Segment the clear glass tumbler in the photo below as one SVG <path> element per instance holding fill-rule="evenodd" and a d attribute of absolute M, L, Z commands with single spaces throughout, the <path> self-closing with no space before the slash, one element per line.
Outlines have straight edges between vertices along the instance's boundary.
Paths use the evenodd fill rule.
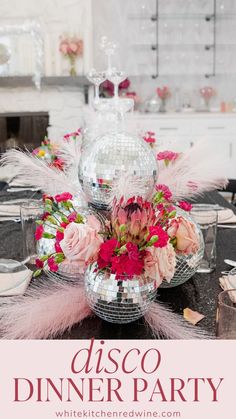
<path fill-rule="evenodd" d="M 218 213 L 216 205 L 204 204 L 197 204 L 192 206 L 191 214 L 192 218 L 197 222 L 201 229 L 203 235 L 205 248 L 203 257 L 201 261 L 197 270 L 198 273 L 209 273 L 213 271 L 216 267 L 216 241 L 217 231 Z"/>
<path fill-rule="evenodd" d="M 43 213 L 43 205 L 41 201 L 33 200 L 29 200 L 24 203 L 21 206 L 20 212 L 21 216 L 21 220 L 23 239 L 23 255 L 24 259 L 27 263 L 34 264 L 37 256 L 36 244 L 35 233 L 37 227 L 36 220 L 40 219 L 40 218 Z"/>
<path fill-rule="evenodd" d="M 220 293 L 218 298 L 217 321 L 217 327 L 216 334 L 219 339 L 236 339 L 236 288 L 231 290 L 227 290 Z"/>

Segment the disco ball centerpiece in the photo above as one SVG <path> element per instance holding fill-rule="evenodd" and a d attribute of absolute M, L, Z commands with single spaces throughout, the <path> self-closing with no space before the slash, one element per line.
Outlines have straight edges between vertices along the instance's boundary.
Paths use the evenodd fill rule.
<path fill-rule="evenodd" d="M 79 174 L 79 178 L 89 203 L 97 209 L 106 209 L 109 202 L 110 194 L 114 181 L 123 174 L 129 174 L 137 178 L 141 179 L 145 187 L 145 194 L 143 197 L 147 199 L 151 196 L 157 177 L 157 165 L 155 157 L 150 147 L 144 142 L 142 138 L 137 137 L 125 132 L 109 132 L 97 139 L 93 147 L 89 153 L 82 154 Z"/>
<path fill-rule="evenodd" d="M 144 275 L 137 276 L 131 279 L 116 279 L 115 275 L 107 272 L 95 272 L 95 264 L 86 271 L 85 280 L 85 287 L 88 304 L 98 317 L 109 322 L 122 324 L 129 323 L 138 319 L 143 316 L 156 296 L 156 281 L 152 279 L 144 277 Z"/>

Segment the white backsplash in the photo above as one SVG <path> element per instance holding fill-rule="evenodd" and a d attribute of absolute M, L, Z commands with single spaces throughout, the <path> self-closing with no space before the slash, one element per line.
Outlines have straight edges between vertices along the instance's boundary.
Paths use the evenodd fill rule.
<path fill-rule="evenodd" d="M 180 89 L 182 99 L 188 97 L 193 107 L 196 103 L 200 108 L 199 88 L 206 85 L 212 85 L 219 93 L 212 103 L 219 108 L 221 101 L 236 101 L 236 2 L 232 0 L 216 0 L 216 76 L 208 78 L 204 76 L 213 72 L 214 49 L 205 50 L 205 45 L 212 45 L 214 41 L 214 20 L 206 21 L 205 17 L 212 14 L 214 10 L 214 0 L 158 0 L 158 7 L 159 12 L 158 27 L 159 63 L 158 67 L 159 77 L 153 80 L 151 76 L 157 72 L 156 63 L 156 51 L 151 51 L 151 45 L 157 43 L 156 22 L 152 22 L 150 18 L 156 11 L 156 0 L 102 0 L 97 0 L 93 2 L 94 24 L 94 41 L 97 46 L 102 35 L 106 35 L 119 44 L 118 54 L 114 59 L 114 64 L 126 70 L 128 75 L 131 76 L 133 90 L 136 90 L 143 100 L 155 94 L 155 87 L 167 84 L 174 93 L 176 88 Z M 95 48 L 95 65 L 99 68 L 104 68 L 105 62 L 98 48 Z"/>

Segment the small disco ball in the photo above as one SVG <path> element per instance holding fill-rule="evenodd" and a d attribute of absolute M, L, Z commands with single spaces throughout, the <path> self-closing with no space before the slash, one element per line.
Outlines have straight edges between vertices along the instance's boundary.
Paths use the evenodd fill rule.
<path fill-rule="evenodd" d="M 157 289 L 155 280 L 152 280 L 143 276 L 137 276 L 132 279 L 117 280 L 114 274 L 95 272 L 96 264 L 89 268 L 88 268 L 85 275 L 85 286 L 86 294 L 89 306 L 94 311 L 97 316 L 106 321 L 113 323 L 123 324 L 132 322 L 143 316 L 148 309 L 150 305 L 155 298 Z"/>
<path fill-rule="evenodd" d="M 177 217 L 181 216 L 191 222 L 194 226 L 199 237 L 199 250 L 195 254 L 191 254 L 187 255 L 176 254 L 176 265 L 174 277 L 171 279 L 170 283 L 165 280 L 161 283 L 160 288 L 170 288 L 175 287 L 184 283 L 192 277 L 196 272 L 199 266 L 204 254 L 204 248 L 205 248 L 203 235 L 199 226 L 190 216 L 188 212 L 184 211 L 177 207 Z"/>
<path fill-rule="evenodd" d="M 117 132 L 115 133 L 107 133 L 101 136 L 96 142 L 92 148 L 82 154 L 79 172 L 79 178 L 83 189 L 90 204 L 98 209 L 107 209 L 111 189 L 114 181 L 123 173 L 132 175 L 136 178 L 141 178 L 145 186 L 145 194 L 144 198 L 148 199 L 152 193 L 157 177 L 157 164 L 156 159 L 149 145 L 145 143 L 142 138 L 136 137 L 124 132 Z"/>

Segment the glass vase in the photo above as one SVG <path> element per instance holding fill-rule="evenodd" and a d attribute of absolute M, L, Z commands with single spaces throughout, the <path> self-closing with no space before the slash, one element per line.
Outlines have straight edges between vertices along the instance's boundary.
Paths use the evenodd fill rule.
<path fill-rule="evenodd" d="M 76 57 L 72 55 L 69 56 L 70 66 L 70 76 L 74 77 L 75 76 L 77 75 L 76 68 Z"/>
<path fill-rule="evenodd" d="M 161 98 L 161 104 L 160 102 L 159 112 L 164 113 L 166 112 L 166 104 L 167 102 L 166 98 Z"/>

